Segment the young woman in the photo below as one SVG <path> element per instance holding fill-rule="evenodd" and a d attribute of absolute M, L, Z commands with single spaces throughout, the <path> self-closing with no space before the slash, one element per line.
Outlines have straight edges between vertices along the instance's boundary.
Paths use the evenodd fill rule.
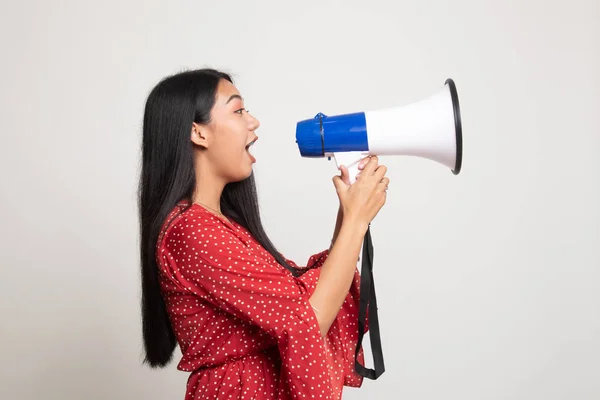
<path fill-rule="evenodd" d="M 256 140 L 259 121 L 244 108 L 244 100 L 227 74 L 210 68 L 180 73 L 162 80 L 150 93 L 146 104 L 143 125 L 142 166 L 139 190 L 141 245 L 143 338 L 145 347 L 145 362 L 154 367 L 168 365 L 177 343 L 183 355 L 177 369 L 190 372 L 185 399 L 340 399 L 344 385 L 359 387 L 363 378 L 353 370 L 358 331 L 357 322 L 360 279 L 356 265 L 368 225 L 385 203 L 387 186 L 386 168 L 374 157 L 363 160 L 358 180 L 350 187 L 346 167 L 332 179 L 341 205 L 330 248 L 310 257 L 306 265 L 299 266 L 278 252 L 261 225 L 252 168 L 255 160 L 249 149 Z"/>

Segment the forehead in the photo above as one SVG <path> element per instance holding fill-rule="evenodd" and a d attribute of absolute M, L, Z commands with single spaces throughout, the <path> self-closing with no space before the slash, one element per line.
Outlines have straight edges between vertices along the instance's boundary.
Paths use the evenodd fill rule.
<path fill-rule="evenodd" d="M 239 91 L 232 83 L 224 79 L 222 79 L 219 83 L 217 90 L 217 106 L 224 106 L 236 100 L 243 100 Z"/>

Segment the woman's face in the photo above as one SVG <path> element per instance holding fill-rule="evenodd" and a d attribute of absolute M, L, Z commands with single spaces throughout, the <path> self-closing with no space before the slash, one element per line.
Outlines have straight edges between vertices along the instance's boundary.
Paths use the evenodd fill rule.
<path fill-rule="evenodd" d="M 255 159 L 247 148 L 258 139 L 255 131 L 260 125 L 259 121 L 246 111 L 242 97 L 236 87 L 228 81 L 223 79 L 219 82 L 215 104 L 211 112 L 211 122 L 203 126 L 194 125 L 200 133 L 193 133 L 192 140 L 204 148 L 203 152 L 208 162 L 203 164 L 204 168 L 210 168 L 211 172 L 227 182 L 234 182 L 243 180 L 250 176 Z"/>

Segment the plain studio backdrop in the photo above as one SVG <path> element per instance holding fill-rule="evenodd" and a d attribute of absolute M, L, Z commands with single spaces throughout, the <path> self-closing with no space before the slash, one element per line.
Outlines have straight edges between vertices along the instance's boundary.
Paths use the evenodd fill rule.
<path fill-rule="evenodd" d="M 142 365 L 138 247 L 137 187 L 143 107 L 150 89 L 163 77 L 189 68 L 216 67 L 232 73 L 250 111 L 261 120 L 255 166 L 264 225 L 281 252 L 300 263 L 329 245 L 338 203 L 331 177 L 337 173 L 334 161 L 301 158 L 295 140 L 295 122 L 322 112 L 329 115 L 405 105 L 434 94 L 449 76 L 457 83 L 463 119 L 464 153 L 462 174 L 455 176 L 440 164 L 413 157 L 382 157 L 391 178 L 388 202 L 372 225 L 375 254 L 375 276 L 386 371 L 378 381 L 365 380 L 362 389 L 346 388 L 344 399 L 544 399 L 600 399 L 600 76 L 600 3 L 596 1 L 304 1 L 300 2 L 134 1 L 3 2 L 1 21 L 2 62 L 0 80 L 1 252 L 0 399 L 183 399 L 187 374 L 176 370 L 180 351 L 166 370 L 152 370 Z M 368 367 L 373 367 L 367 335 L 364 340 Z"/>

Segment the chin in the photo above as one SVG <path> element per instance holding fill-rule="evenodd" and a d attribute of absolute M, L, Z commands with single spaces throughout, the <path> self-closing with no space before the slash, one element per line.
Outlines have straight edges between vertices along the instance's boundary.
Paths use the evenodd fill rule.
<path fill-rule="evenodd" d="M 253 172 L 253 168 L 252 168 L 243 176 L 245 177 L 241 180 L 243 180 L 247 179 L 252 176 Z"/>
<path fill-rule="evenodd" d="M 238 182 L 244 181 L 245 180 L 252 176 L 253 170 L 254 169 L 250 169 L 250 170 L 235 176 L 230 177 L 228 180 L 229 183 Z"/>

